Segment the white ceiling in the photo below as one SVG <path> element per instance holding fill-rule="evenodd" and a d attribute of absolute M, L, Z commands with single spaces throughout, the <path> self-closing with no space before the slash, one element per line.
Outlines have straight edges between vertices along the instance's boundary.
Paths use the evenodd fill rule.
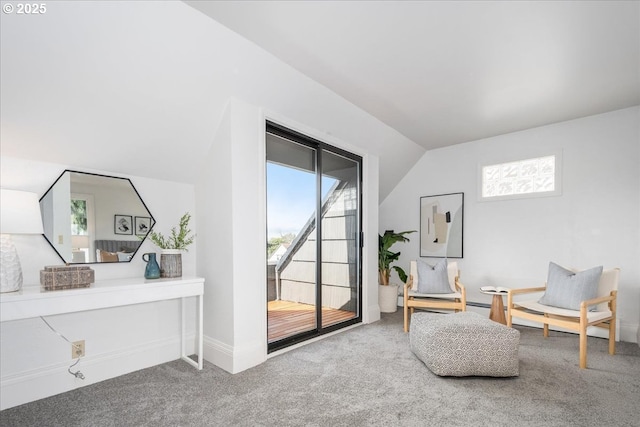
<path fill-rule="evenodd" d="M 476 1 L 192 1 L 187 3 L 240 34 L 371 114 L 427 149 L 470 141 L 640 104 L 640 3 L 636 1 L 540 1 L 534 2 Z"/>
<path fill-rule="evenodd" d="M 79 168 L 194 183 L 230 99 L 238 99 L 276 112 L 299 123 L 357 145 L 380 159 L 380 201 L 388 194 L 426 150 L 640 104 L 640 2 L 485 2 L 285 1 L 281 2 L 157 1 L 48 1 L 45 15 L 0 14 L 1 71 L 0 146 L 2 157 L 28 158 Z M 381 126 L 353 105 L 374 116 L 394 129 Z"/>

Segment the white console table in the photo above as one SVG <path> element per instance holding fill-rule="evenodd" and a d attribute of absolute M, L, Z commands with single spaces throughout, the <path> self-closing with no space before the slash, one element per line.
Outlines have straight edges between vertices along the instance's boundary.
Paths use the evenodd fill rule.
<path fill-rule="evenodd" d="M 0 294 L 0 318 L 1 322 L 67 313 L 72 313 L 98 309 L 175 299 L 181 299 L 182 303 L 181 347 L 181 358 L 199 370 L 203 368 L 203 305 L 204 279 L 196 277 L 184 277 L 178 278 L 149 280 L 134 278 L 99 281 L 86 288 L 52 291 L 44 291 L 38 286 L 26 286 L 19 292 Z M 186 301 L 187 297 L 197 297 L 197 350 L 198 362 L 193 361 L 186 353 L 185 325 L 186 309 Z"/>

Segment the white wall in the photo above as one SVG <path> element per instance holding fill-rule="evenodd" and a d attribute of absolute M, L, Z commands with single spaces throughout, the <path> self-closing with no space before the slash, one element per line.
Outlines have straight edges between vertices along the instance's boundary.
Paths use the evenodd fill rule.
<path fill-rule="evenodd" d="M 72 362 L 70 345 L 55 334 L 39 319 L 4 322 L 0 325 L 0 405 L 2 409 L 73 389 L 180 357 L 180 307 L 178 300 L 47 317 L 48 322 L 71 341 L 85 339 L 86 355 L 76 367 L 87 377 L 84 381 L 71 376 L 66 370 Z M 158 223 L 156 229 L 165 233 L 176 224 L 185 211 L 195 212 L 194 186 L 134 176 L 129 177 Z M 87 170 L 80 167 L 2 157 L 0 170 L 2 187 L 36 192 L 41 196 L 65 168 L 110 175 L 108 171 Z M 14 240 L 21 260 L 25 285 L 39 285 L 39 271 L 46 265 L 59 265 L 63 263 L 42 236 L 15 236 Z M 96 281 L 129 277 L 143 278 L 145 265 L 141 258 L 142 253 L 160 251 L 147 240 L 130 263 L 91 265 L 95 272 Z M 183 272 L 184 276 L 195 275 L 196 246 L 183 255 Z M 192 341 L 195 333 L 195 300 L 188 310 L 187 335 Z M 196 231 L 195 217 L 191 228 Z"/>
<path fill-rule="evenodd" d="M 640 167 L 640 107 L 626 109 L 509 134 L 427 152 L 380 205 L 380 229 L 419 230 L 419 199 L 423 196 L 464 191 L 464 258 L 459 261 L 462 282 L 468 287 L 468 301 L 489 303 L 491 298 L 479 293 L 478 287 L 489 284 L 510 287 L 538 286 L 545 281 L 549 261 L 582 269 L 600 265 L 621 268 L 618 301 L 621 340 L 636 342 L 636 331 L 640 322 Z M 563 168 L 562 196 L 483 202 L 478 201 L 478 164 L 487 161 L 523 158 L 562 150 Z M 419 239 L 416 233 L 409 243 L 393 247 L 402 252 L 399 265 L 406 268 L 419 255 Z"/>
<path fill-rule="evenodd" d="M 196 214 L 201 218 L 197 243 L 198 249 L 197 274 L 205 278 L 204 305 L 204 359 L 232 372 L 233 360 L 232 350 L 234 337 L 233 320 L 233 306 L 228 302 L 233 300 L 233 271 L 230 267 L 233 262 L 232 250 L 233 244 L 233 234 L 230 226 L 232 222 L 231 199 L 231 135 L 230 108 L 228 105 L 220 121 L 211 149 L 205 161 L 208 167 L 202 169 L 196 188 Z"/>

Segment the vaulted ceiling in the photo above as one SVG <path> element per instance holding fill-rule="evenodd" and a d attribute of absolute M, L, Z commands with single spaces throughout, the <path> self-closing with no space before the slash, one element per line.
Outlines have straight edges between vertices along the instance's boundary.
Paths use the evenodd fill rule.
<path fill-rule="evenodd" d="M 316 130 L 339 126 L 347 141 L 354 141 L 379 157 L 381 201 L 426 150 L 469 141 L 640 104 L 640 1 L 503 2 L 499 1 L 214 1 L 50 2 L 41 16 L 1 13 L 1 70 L 0 147 L 2 155 L 182 182 L 195 182 L 198 168 L 193 165 L 205 157 L 229 98 L 237 97 L 276 110 L 284 105 L 292 115 L 306 108 L 307 117 L 317 117 Z M 299 105 L 300 100 L 318 94 L 323 98 L 312 105 Z M 365 127 L 373 121 L 363 110 L 389 126 Z M 283 89 L 288 77 L 299 91 Z M 340 112 L 327 112 L 327 106 L 340 105 Z"/>
<path fill-rule="evenodd" d="M 640 3 L 635 1 L 258 1 L 189 1 L 192 6 L 255 43 L 363 109 L 427 149 L 465 142 L 627 107 L 640 104 Z"/>

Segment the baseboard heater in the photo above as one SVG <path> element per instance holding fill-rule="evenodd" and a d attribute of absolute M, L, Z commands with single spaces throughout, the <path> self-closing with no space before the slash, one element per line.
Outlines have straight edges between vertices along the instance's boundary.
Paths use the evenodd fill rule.
<path fill-rule="evenodd" d="M 491 304 L 484 303 L 474 302 L 467 301 L 466 305 L 469 306 L 481 308 L 485 308 L 489 309 L 491 308 Z"/>

